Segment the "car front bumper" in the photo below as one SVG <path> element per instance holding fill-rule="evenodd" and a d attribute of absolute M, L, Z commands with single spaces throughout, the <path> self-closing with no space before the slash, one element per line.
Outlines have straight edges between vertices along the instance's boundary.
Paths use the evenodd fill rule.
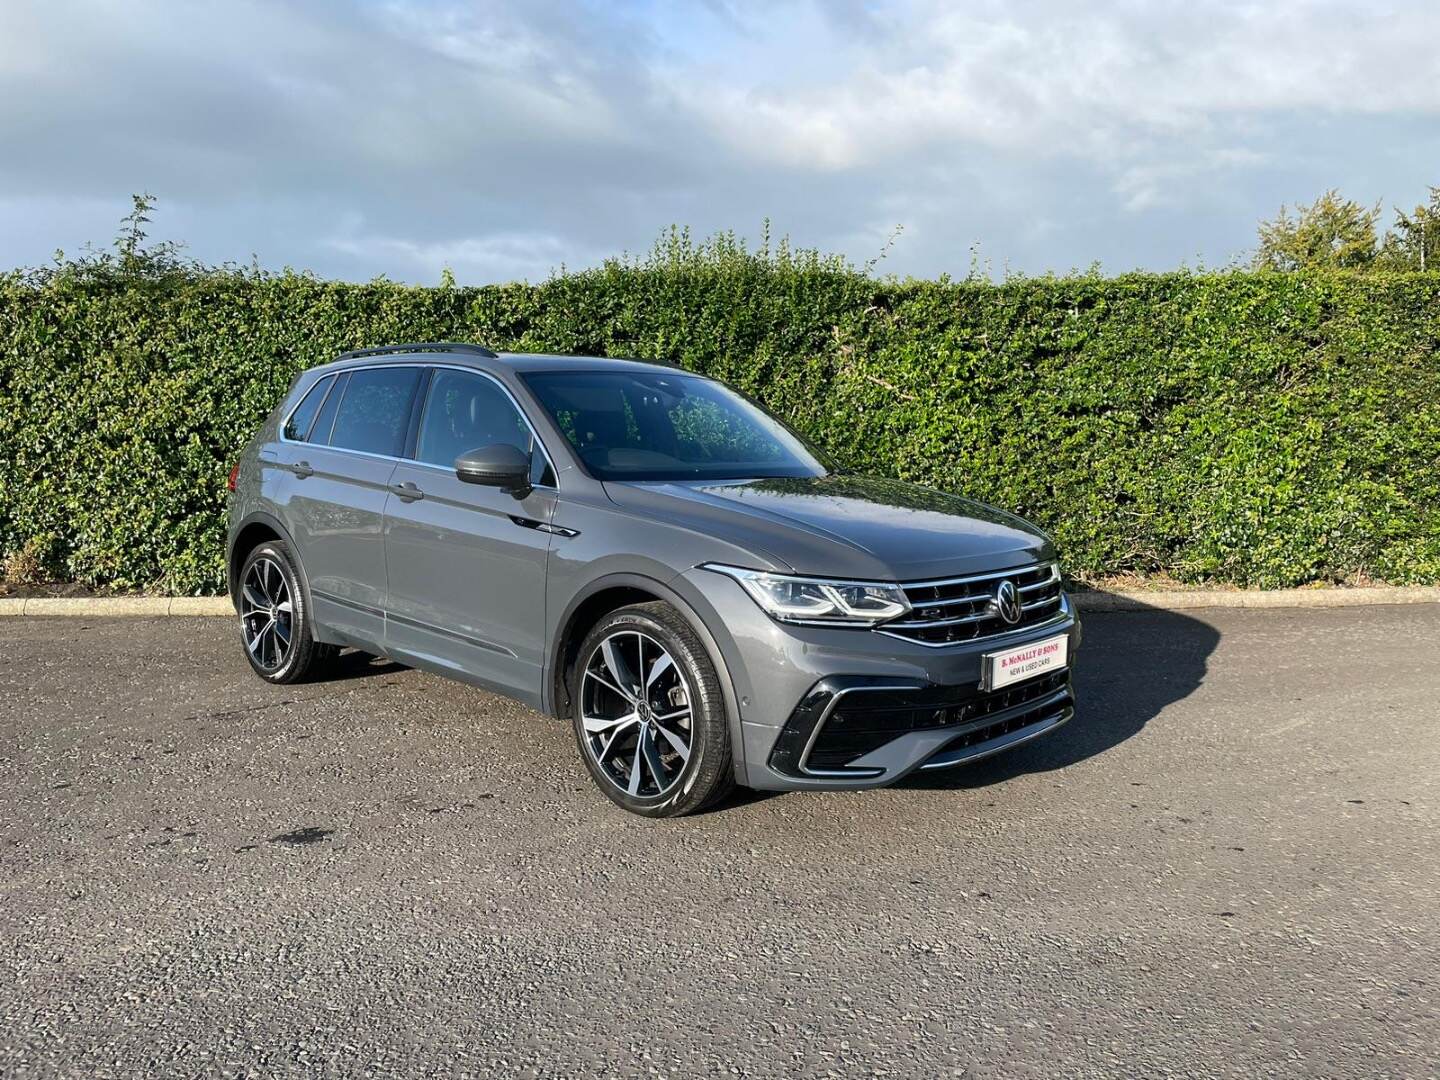
<path fill-rule="evenodd" d="M 1011 748 L 1054 731 L 1074 715 L 1068 667 L 987 694 L 980 687 L 984 654 L 1064 634 L 1069 637 L 1070 664 L 1080 643 L 1080 626 L 1068 598 L 1062 596 L 1059 614 L 1046 622 L 1001 636 L 937 648 L 874 631 L 788 625 L 770 619 L 732 578 L 696 567 L 677 580 L 714 633 L 730 678 L 738 710 L 737 778 L 749 786 L 765 790 L 863 788 L 889 785 L 916 771 L 953 767 Z"/>

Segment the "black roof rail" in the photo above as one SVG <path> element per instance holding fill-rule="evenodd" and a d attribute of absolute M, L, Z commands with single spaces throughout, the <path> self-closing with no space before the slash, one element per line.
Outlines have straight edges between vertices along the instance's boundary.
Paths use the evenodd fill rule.
<path fill-rule="evenodd" d="M 343 353 L 337 360 L 371 357 L 385 355 L 430 352 L 452 352 L 467 353 L 488 358 L 498 358 L 498 353 L 486 347 L 468 343 L 444 342 L 421 342 L 391 345 L 353 350 Z"/>

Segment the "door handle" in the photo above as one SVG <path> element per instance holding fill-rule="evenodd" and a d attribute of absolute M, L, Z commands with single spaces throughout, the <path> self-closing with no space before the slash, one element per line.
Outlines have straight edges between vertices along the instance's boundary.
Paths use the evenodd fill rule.
<path fill-rule="evenodd" d="M 297 478 L 303 479 L 312 476 L 315 470 L 307 461 L 298 461 L 291 466 L 291 470 Z"/>
<path fill-rule="evenodd" d="M 424 492 L 415 484 L 407 481 L 402 483 L 390 485 L 390 491 L 403 501 L 408 503 L 424 498 Z"/>

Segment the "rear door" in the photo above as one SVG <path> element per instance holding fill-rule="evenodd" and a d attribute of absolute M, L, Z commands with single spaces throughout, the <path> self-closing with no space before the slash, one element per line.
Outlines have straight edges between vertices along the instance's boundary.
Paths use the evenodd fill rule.
<path fill-rule="evenodd" d="M 289 438 L 299 430 L 287 431 L 279 446 L 282 463 L 294 475 L 286 508 L 287 522 L 308 580 L 317 623 L 351 640 L 380 647 L 384 638 L 383 608 L 387 583 L 383 535 L 383 519 L 388 486 L 404 444 L 423 367 L 412 365 L 352 369 L 337 376 L 303 440 Z"/>
<path fill-rule="evenodd" d="M 393 473 L 385 513 L 385 543 L 389 588 L 387 604 L 387 648 L 462 674 L 532 704 L 538 704 L 545 648 L 544 627 L 546 565 L 551 537 L 547 530 L 556 498 L 553 468 L 520 409 L 499 381 L 474 370 L 436 367 L 431 376 L 414 443 L 413 460 L 402 461 Z M 522 496 L 458 480 L 453 461 L 470 450 L 506 442 L 532 452 L 532 489 Z"/>

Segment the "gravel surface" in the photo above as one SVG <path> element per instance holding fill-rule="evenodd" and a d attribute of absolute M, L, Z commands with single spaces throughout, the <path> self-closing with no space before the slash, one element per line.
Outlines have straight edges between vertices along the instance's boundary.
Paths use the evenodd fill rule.
<path fill-rule="evenodd" d="M 230 620 L 11 619 L 0 624 L 0 1077 L 523 1075 L 1262 1076 L 1433 1077 L 1440 1055 L 1440 606 L 1336 610 L 1091 615 L 1077 665 L 1078 718 L 1050 739 L 926 783 L 867 793 L 742 796 L 700 818 L 653 823 L 623 815 L 590 787 L 567 727 L 486 693 L 387 664 L 350 658 L 332 682 L 272 689 L 248 673 Z"/>

